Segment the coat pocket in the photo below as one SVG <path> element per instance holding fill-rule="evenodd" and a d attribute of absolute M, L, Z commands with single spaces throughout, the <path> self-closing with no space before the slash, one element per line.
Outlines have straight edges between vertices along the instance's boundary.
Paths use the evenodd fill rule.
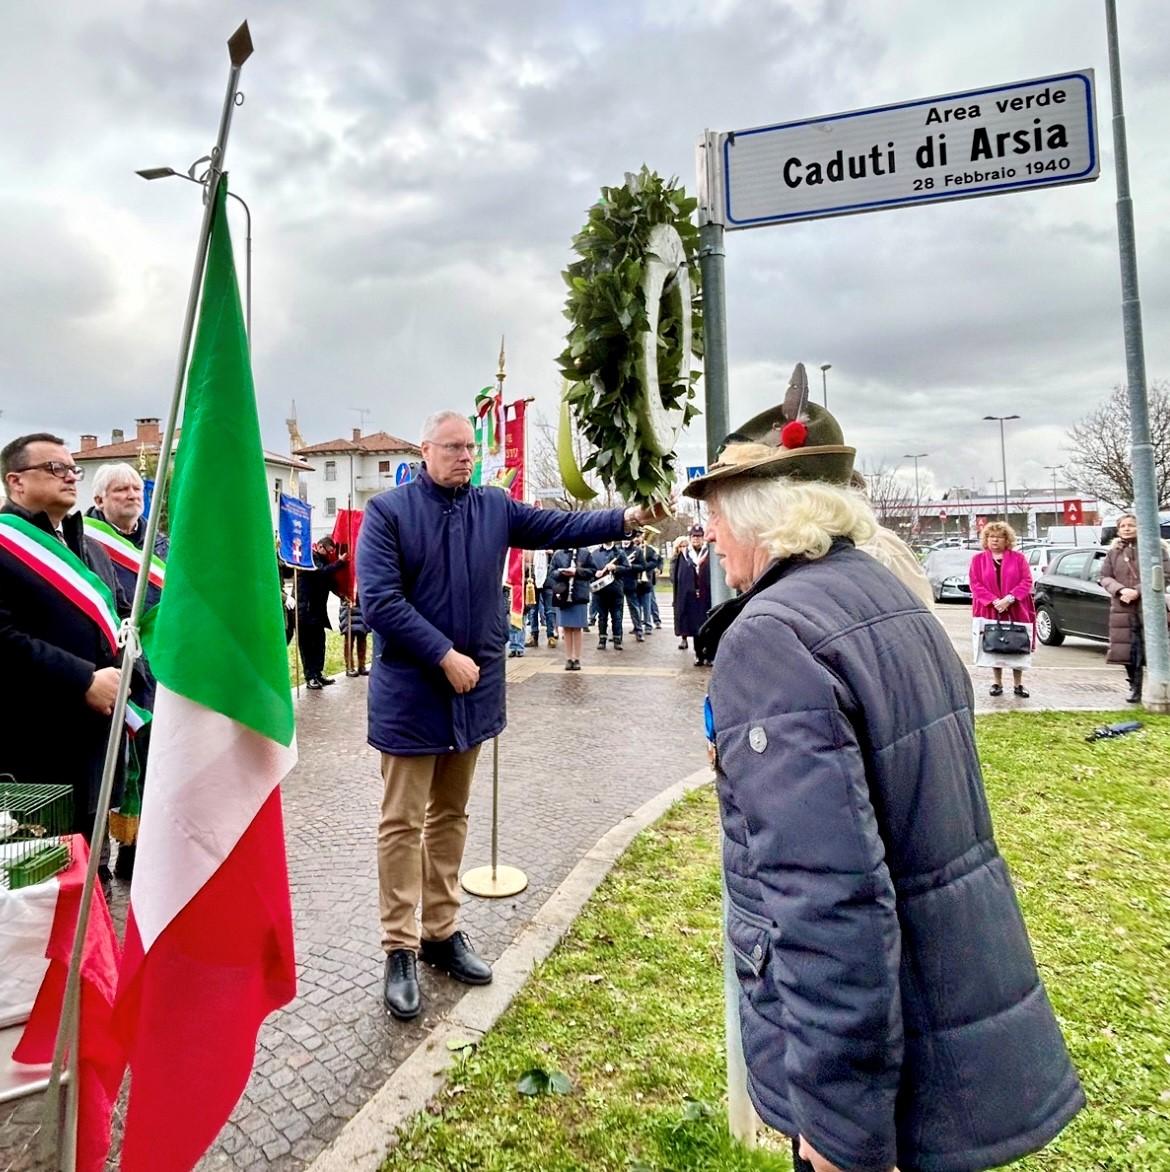
<path fill-rule="evenodd" d="M 762 977 L 770 949 L 773 926 L 770 921 L 733 903 L 729 906 L 727 926 L 728 939 L 734 956 L 736 973 L 742 985 Z"/>

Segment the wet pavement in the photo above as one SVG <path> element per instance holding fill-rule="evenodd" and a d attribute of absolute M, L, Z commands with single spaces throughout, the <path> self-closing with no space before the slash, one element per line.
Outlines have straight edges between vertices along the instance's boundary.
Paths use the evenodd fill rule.
<path fill-rule="evenodd" d="M 260 1034 L 256 1065 L 245 1095 L 199 1169 L 302 1170 L 325 1148 L 464 994 L 464 987 L 420 965 L 424 1012 L 414 1023 L 397 1023 L 382 1010 L 375 840 L 381 788 L 377 754 L 365 744 L 365 678 L 342 678 L 331 689 L 301 693 L 297 703 L 299 764 L 284 782 L 283 792 L 298 964 L 298 997 L 266 1022 Z M 499 740 L 499 863 L 519 867 L 528 875 L 528 888 L 515 897 L 491 900 L 465 896 L 462 925 L 488 960 L 498 959 L 597 840 L 638 807 L 706 763 L 701 710 L 708 672 L 696 667 L 671 634 L 669 607 L 663 607 L 664 627 L 638 645 L 628 632 L 621 651 L 595 649 L 596 637 L 586 636 L 581 673 L 565 673 L 563 651 L 539 647 L 508 663 L 509 726 Z M 990 670 L 974 670 L 977 711 L 1124 708 L 1125 684 L 1122 669 L 1104 666 L 1104 646 L 1071 639 L 1062 648 L 1040 648 L 1025 679 L 1031 698 L 989 697 Z M 0 1108 L 0 1172 L 20 1172 L 34 1166 L 28 1148 L 39 1121 L 39 1098 Z M 471 801 L 466 868 L 491 862 L 492 751 L 489 744 L 481 754 Z M 970 617 L 966 606 L 940 607 L 938 614 L 965 663 L 971 658 Z M 117 920 L 124 918 L 128 884 L 117 882 L 112 906 Z"/>

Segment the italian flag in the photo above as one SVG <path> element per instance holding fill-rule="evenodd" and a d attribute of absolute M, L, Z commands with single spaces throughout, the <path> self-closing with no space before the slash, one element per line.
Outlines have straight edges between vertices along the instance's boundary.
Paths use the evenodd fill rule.
<path fill-rule="evenodd" d="M 124 1172 L 189 1172 L 209 1146 L 237 1103 L 252 1069 L 257 1034 L 263 1019 L 295 994 L 293 938 L 279 784 L 297 759 L 280 590 L 259 426 L 225 208 L 227 183 L 219 181 L 197 330 L 190 365 L 179 448 L 170 495 L 171 542 L 166 587 L 143 640 L 158 686 L 125 945 L 114 1011 L 114 1029 L 132 1073 L 120 1169 Z"/>

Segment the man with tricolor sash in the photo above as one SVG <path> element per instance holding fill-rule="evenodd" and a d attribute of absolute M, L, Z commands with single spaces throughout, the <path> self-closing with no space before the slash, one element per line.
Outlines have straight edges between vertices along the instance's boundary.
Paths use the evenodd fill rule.
<path fill-rule="evenodd" d="M 144 510 L 144 481 L 138 471 L 127 462 L 103 464 L 94 475 L 92 492 L 94 504 L 85 514 L 84 523 L 87 542 L 100 546 L 108 555 L 116 577 L 127 599 L 133 599 L 137 578 L 145 555 L 143 549 L 148 525 Z M 132 757 L 121 812 L 137 813 L 140 799 L 138 784 L 145 773 L 151 731 L 148 726 L 134 738 Z M 169 549 L 169 537 L 160 531 L 156 535 L 149 560 L 148 582 L 143 609 L 147 613 L 160 602 L 165 576 L 165 564 Z M 121 879 L 132 880 L 136 850 L 133 831 L 136 819 L 113 829 L 119 845 L 113 874 Z M 156 682 L 145 655 L 136 662 L 136 672 L 131 688 L 131 700 L 146 711 L 153 711 Z"/>
<path fill-rule="evenodd" d="M 74 466 L 71 453 L 60 438 L 45 432 L 19 437 L 0 450 L 0 471 L 7 499 L 0 511 L 0 711 L 4 712 L 5 733 L 0 739 L 0 773 L 10 773 L 18 782 L 71 784 L 74 795 L 74 831 L 90 839 L 113 708 L 120 679 L 119 625 L 129 608 L 104 549 L 85 538 L 81 514 L 74 511 L 82 470 Z"/>

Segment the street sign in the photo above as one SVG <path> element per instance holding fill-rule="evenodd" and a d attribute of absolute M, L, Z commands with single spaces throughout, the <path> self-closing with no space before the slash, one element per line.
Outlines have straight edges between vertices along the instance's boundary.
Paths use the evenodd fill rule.
<path fill-rule="evenodd" d="M 409 483 L 411 479 L 411 470 L 408 463 L 402 462 L 397 467 L 395 475 L 395 482 L 396 486 L 400 486 Z"/>
<path fill-rule="evenodd" d="M 1093 180 L 1100 174 L 1093 70 L 1080 71 L 873 108 L 715 135 L 721 160 L 712 177 L 720 190 L 709 193 L 711 208 L 730 230 L 774 223 L 848 214 Z"/>
<path fill-rule="evenodd" d="M 1083 515 L 1082 502 L 1078 499 L 1063 501 L 1064 523 L 1070 525 L 1080 525 L 1083 519 Z"/>
<path fill-rule="evenodd" d="M 939 511 L 939 517 L 941 521 L 946 521 L 948 517 L 948 512 L 944 509 Z"/>
<path fill-rule="evenodd" d="M 688 466 L 686 469 L 687 479 L 688 483 L 693 480 L 706 474 L 706 466 Z"/>
<path fill-rule="evenodd" d="M 988 522 L 988 518 L 986 516 L 978 515 L 975 518 L 975 528 L 977 533 L 981 533 Z"/>

